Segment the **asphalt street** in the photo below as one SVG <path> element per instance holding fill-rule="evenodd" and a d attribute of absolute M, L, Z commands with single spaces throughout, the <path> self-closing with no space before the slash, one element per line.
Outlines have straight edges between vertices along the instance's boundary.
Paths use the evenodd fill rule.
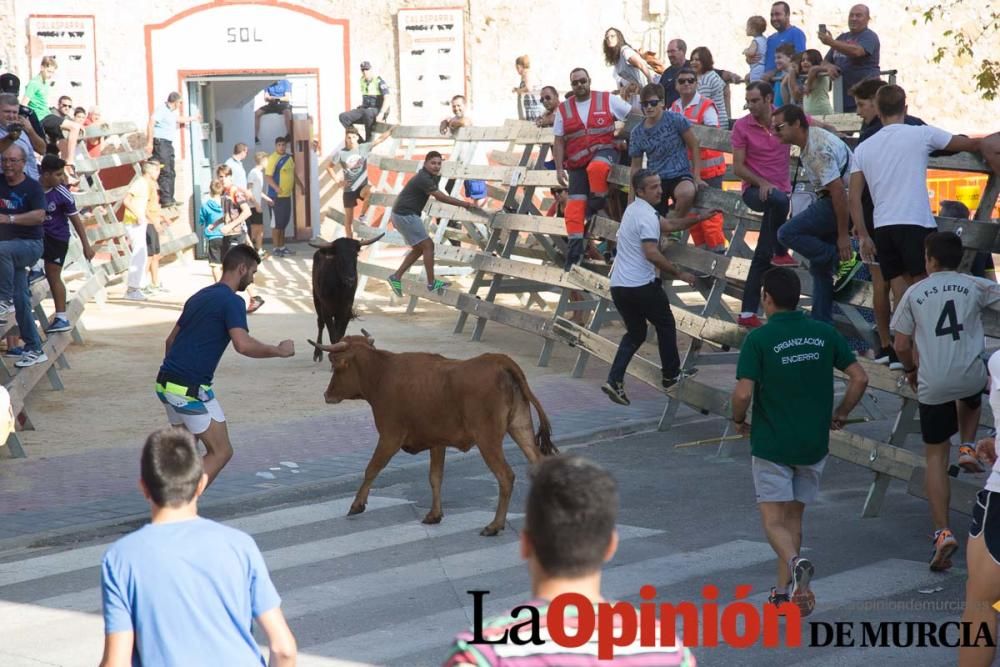
<path fill-rule="evenodd" d="M 367 512 L 355 517 L 345 517 L 358 480 L 340 478 L 321 494 L 312 489 L 284 505 L 208 511 L 209 515 L 252 533 L 262 550 L 299 644 L 302 665 L 370 664 L 415 667 L 440 664 L 455 633 L 472 623 L 472 590 L 488 590 L 486 613 L 497 613 L 529 598 L 529 581 L 516 547 L 528 481 L 526 460 L 510 446 L 507 455 L 518 476 L 508 528 L 497 538 L 480 537 L 478 531 L 493 517 L 496 483 L 476 452 L 447 454 L 444 485 L 444 522 L 434 527 L 419 523 L 430 503 L 426 463 L 387 470 L 376 482 Z M 695 416 L 668 433 L 650 432 L 563 448 L 603 463 L 618 478 L 621 493 L 620 550 L 604 572 L 604 596 L 638 603 L 640 586 L 654 585 L 659 603 L 702 602 L 702 586 L 713 583 L 720 591 L 719 607 L 732 600 L 738 585 L 751 585 L 750 601 L 759 608 L 772 584 L 775 566 L 755 509 L 746 442 L 735 444 L 732 458 L 719 459 L 713 445 L 676 449 L 675 444 L 722 434 L 722 421 Z M 805 552 L 816 564 L 816 611 L 804 623 L 802 648 L 694 648 L 699 665 L 903 666 L 956 664 L 955 649 L 926 647 L 808 647 L 811 622 L 851 622 L 859 639 L 861 622 L 958 621 L 965 591 L 964 546 L 969 517 L 954 515 L 953 527 L 963 547 L 952 570 L 940 575 L 927 570 L 931 530 L 925 502 L 906 493 L 903 483 L 893 483 L 880 518 L 860 518 L 871 473 L 833 458 L 826 467 L 820 500 L 805 513 Z M 93 665 L 99 660 L 102 642 L 99 581 L 99 560 L 116 531 L 106 531 L 86 538 L 64 537 L 41 549 L 21 549 L 0 555 L 0 663 L 8 667 L 43 665 Z"/>

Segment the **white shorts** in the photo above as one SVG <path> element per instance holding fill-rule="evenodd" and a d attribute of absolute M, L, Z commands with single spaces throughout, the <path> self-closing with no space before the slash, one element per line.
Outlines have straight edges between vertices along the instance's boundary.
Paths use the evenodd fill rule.
<path fill-rule="evenodd" d="M 818 495 L 821 475 L 828 457 L 812 465 L 788 466 L 757 457 L 752 457 L 752 470 L 757 502 L 781 502 L 796 501 L 806 504 L 814 502 Z"/>
<path fill-rule="evenodd" d="M 163 405 L 169 421 L 171 425 L 176 426 L 182 425 L 195 435 L 201 434 L 208 430 L 212 421 L 225 422 L 225 418 L 222 408 L 211 389 L 201 388 L 197 399 L 167 391 L 163 391 L 161 387 L 157 387 L 157 395 Z"/>

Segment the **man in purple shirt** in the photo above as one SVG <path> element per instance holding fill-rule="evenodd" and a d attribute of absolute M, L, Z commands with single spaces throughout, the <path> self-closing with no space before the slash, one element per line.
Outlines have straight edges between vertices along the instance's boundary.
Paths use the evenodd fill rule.
<path fill-rule="evenodd" d="M 776 266 L 794 267 L 798 264 L 777 241 L 777 231 L 787 218 L 790 204 L 789 149 L 771 130 L 773 91 L 770 85 L 761 81 L 748 83 L 746 90 L 746 105 L 750 113 L 735 122 L 731 135 L 734 173 L 743 181 L 743 201 L 752 210 L 762 213 L 760 232 L 746 282 L 738 325 L 750 328 L 762 326 L 756 312 L 760 306 L 761 276 L 772 264 Z"/>
<path fill-rule="evenodd" d="M 42 187 L 45 191 L 46 203 L 46 215 L 43 225 L 43 246 L 42 257 L 56 312 L 53 320 L 46 330 L 46 334 L 70 331 L 73 327 L 66 314 L 66 289 L 61 276 L 71 237 L 69 225 L 71 221 L 82 246 L 84 257 L 89 261 L 95 254 L 90 244 L 73 196 L 65 186 L 66 175 L 65 170 L 66 163 L 56 155 L 46 155 L 42 160 L 40 170 Z"/>

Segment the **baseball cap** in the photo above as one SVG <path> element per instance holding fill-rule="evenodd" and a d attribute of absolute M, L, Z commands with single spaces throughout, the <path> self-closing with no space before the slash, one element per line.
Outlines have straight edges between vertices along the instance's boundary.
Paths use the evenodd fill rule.
<path fill-rule="evenodd" d="M 361 62 L 360 67 L 361 70 L 368 70 L 372 68 L 371 64 L 370 62 L 366 60 Z"/>
<path fill-rule="evenodd" d="M 18 94 L 19 90 L 20 82 L 18 77 L 10 72 L 0 75 L 0 93 L 5 93 Z"/>
<path fill-rule="evenodd" d="M 47 154 L 42 158 L 40 166 L 40 171 L 46 173 L 59 171 L 65 168 L 66 162 L 57 155 Z"/>

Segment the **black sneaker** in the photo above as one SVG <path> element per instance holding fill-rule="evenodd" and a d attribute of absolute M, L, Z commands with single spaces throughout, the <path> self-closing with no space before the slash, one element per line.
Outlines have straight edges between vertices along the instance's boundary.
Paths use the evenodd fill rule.
<path fill-rule="evenodd" d="M 664 376 L 662 379 L 662 387 L 665 389 L 669 389 L 678 383 L 697 374 L 699 368 L 693 368 L 688 370 L 683 370 L 673 377 Z"/>
<path fill-rule="evenodd" d="M 630 405 L 630 401 L 625 392 L 623 384 L 608 380 L 601 388 L 604 393 L 614 402 L 621 405 Z"/>
<path fill-rule="evenodd" d="M 850 259 L 839 263 L 835 276 L 833 289 L 836 293 L 846 287 L 861 268 L 864 265 L 856 251 Z"/>
<path fill-rule="evenodd" d="M 782 605 L 781 604 L 790 602 L 790 598 L 788 594 L 783 592 L 778 592 L 776 587 L 771 587 L 771 591 L 767 602 L 776 606 Z"/>

